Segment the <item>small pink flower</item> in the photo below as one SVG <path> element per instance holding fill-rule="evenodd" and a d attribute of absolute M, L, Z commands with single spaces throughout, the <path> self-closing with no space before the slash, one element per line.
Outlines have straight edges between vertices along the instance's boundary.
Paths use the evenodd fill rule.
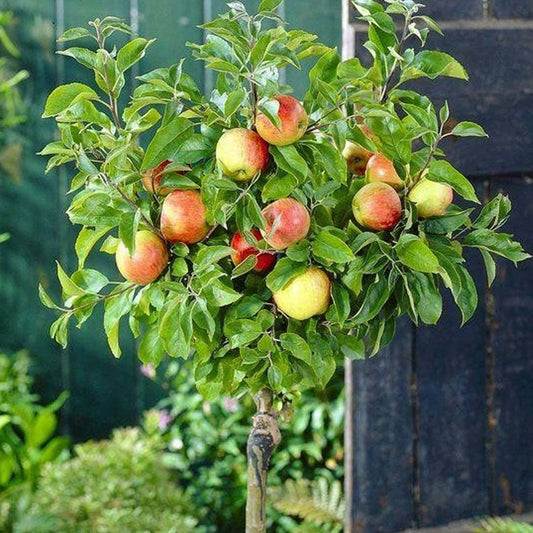
<path fill-rule="evenodd" d="M 141 373 L 146 377 L 150 379 L 154 379 L 156 375 L 156 372 L 154 367 L 151 363 L 147 363 L 149 364 L 143 365 L 140 368 Z"/>
<path fill-rule="evenodd" d="M 236 412 L 238 408 L 238 404 L 237 400 L 227 397 L 228 398 L 224 398 L 223 403 L 224 407 L 228 412 L 232 413 Z"/>
<path fill-rule="evenodd" d="M 184 445 L 183 441 L 179 438 L 173 438 L 169 444 L 169 448 L 173 451 L 181 450 L 184 446 Z"/>
<path fill-rule="evenodd" d="M 159 417 L 158 425 L 159 429 L 163 431 L 166 430 L 169 426 L 172 420 L 172 416 L 170 414 L 167 410 L 161 410 L 157 412 Z"/>

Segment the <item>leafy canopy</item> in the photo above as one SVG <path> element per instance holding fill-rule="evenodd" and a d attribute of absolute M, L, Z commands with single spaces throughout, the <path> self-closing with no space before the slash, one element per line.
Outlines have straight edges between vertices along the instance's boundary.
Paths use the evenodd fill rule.
<path fill-rule="evenodd" d="M 479 203 L 473 185 L 445 159 L 439 142 L 449 136 L 486 136 L 481 126 L 463 121 L 447 132 L 448 104 L 437 110 L 429 98 L 403 85 L 415 79 L 448 76 L 467 80 L 465 68 L 447 53 L 423 49 L 429 32 L 441 30 L 412 0 L 356 0 L 353 4 L 369 27 L 367 49 L 372 59 L 367 67 L 357 58 L 342 61 L 337 50 L 319 43 L 315 36 L 301 30 L 288 30 L 275 10 L 281 1 L 263 0 L 258 13 L 251 16 L 240 2 L 229 3 L 229 11 L 202 27 L 207 33 L 205 44 L 191 44 L 194 56 L 217 74 L 214 90 L 205 96 L 184 69 L 183 62 L 142 74 L 132 94 L 123 94 L 128 71 L 142 59 L 153 41 L 131 35 L 130 27 L 112 16 L 66 32 L 61 42 L 92 38 L 93 47 L 72 46 L 60 52 L 94 72 L 94 84 L 72 83 L 54 89 L 43 114 L 56 119 L 60 137 L 40 152 L 49 157 L 48 170 L 67 164 L 73 168 L 68 216 L 80 228 L 75 247 L 80 266 L 70 275 L 57 265 L 65 304 L 56 305 L 41 286 L 42 303 L 60 313 L 50 333 L 64 347 L 67 343 L 67 324 L 74 319 L 81 327 L 99 303 L 104 305 L 104 327 L 113 355 L 120 357 L 119 324 L 123 317 L 138 340 L 140 361 L 157 365 L 163 357 L 192 358 L 197 387 L 208 398 L 268 388 L 281 395 L 301 389 L 325 386 L 342 357 L 357 358 L 374 355 L 393 339 L 398 318 L 407 314 L 414 323 L 436 324 L 442 312 L 441 289 L 449 288 L 465 322 L 472 316 L 479 300 L 463 256 L 464 247 L 478 248 L 486 264 L 489 284 L 495 278 L 494 254 L 518 262 L 528 257 L 510 235 L 498 232 L 512 209 L 508 198 L 499 195 L 474 216 L 474 209 L 451 205 L 443 215 L 422 220 L 406 194 L 422 178 L 450 185 L 466 202 Z M 170 244 L 170 266 L 158 280 L 146 286 L 112 280 L 85 265 L 93 249 L 114 254 L 119 238 L 132 253 L 139 228 L 159 233 L 161 198 L 148 193 L 141 184 L 142 173 L 170 159 L 161 184 L 168 188 L 200 191 L 212 230 L 198 245 Z M 238 127 L 252 128 L 258 110 L 279 126 L 277 95 L 292 92 L 279 75 L 283 68 L 301 68 L 305 59 L 313 62 L 303 103 L 311 120 L 307 132 L 296 144 L 270 148 L 271 162 L 267 170 L 245 185 L 223 175 L 215 160 L 215 145 L 225 130 Z M 404 184 L 401 191 L 403 217 L 391 232 L 370 232 L 354 222 L 350 201 L 367 180 L 349 173 L 342 152 L 348 140 L 391 160 Z M 230 260 L 230 239 L 237 230 L 249 236 L 252 229 L 265 227 L 261 209 L 271 201 L 290 196 L 305 205 L 312 215 L 309 236 L 278 254 L 277 264 L 266 277 L 253 272 L 253 256 L 234 268 Z M 332 281 L 331 304 L 324 315 L 301 321 L 287 318 L 272 303 L 272 292 L 283 288 L 310 265 L 321 267 Z M 129 42 L 119 49 L 108 46 L 108 38 L 117 32 L 128 34 Z M 396 33 L 398 20 L 404 32 Z"/>

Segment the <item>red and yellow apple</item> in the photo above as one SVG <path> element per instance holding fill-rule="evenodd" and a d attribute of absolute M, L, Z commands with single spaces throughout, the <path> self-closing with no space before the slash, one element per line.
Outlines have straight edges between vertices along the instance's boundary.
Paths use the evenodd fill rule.
<path fill-rule="evenodd" d="M 171 162 L 171 160 L 167 159 L 162 162 L 154 169 L 149 170 L 142 174 L 142 182 L 144 187 L 149 193 L 154 194 L 159 194 L 164 195 L 169 193 L 172 189 L 164 188 L 160 188 L 160 183 L 163 177 L 163 173 L 165 169 Z"/>
<path fill-rule="evenodd" d="M 303 239 L 307 236 L 310 228 L 310 216 L 309 212 L 305 206 L 296 200 L 291 198 L 283 198 L 275 201 L 263 209 L 262 213 L 266 223 L 265 229 L 261 231 L 263 237 L 270 246 L 276 250 L 282 250 Z"/>
<path fill-rule="evenodd" d="M 379 183 L 370 183 L 362 187 L 356 194 L 353 199 L 352 206 L 354 215 L 358 223 L 365 228 L 376 231 L 390 231 L 396 226 L 402 215 L 402 207 L 401 200 L 397 192 L 389 184 Z"/>
<path fill-rule="evenodd" d="M 375 182 L 385 183 L 393 187 L 394 189 L 399 190 L 404 187 L 404 183 L 397 172 L 392 161 L 387 158 L 382 154 L 375 154 L 369 160 L 366 167 L 366 175 L 368 182 L 372 183 Z"/>
<path fill-rule="evenodd" d="M 330 304 L 331 281 L 325 272 L 318 268 L 310 267 L 301 274 L 294 278 L 282 289 L 273 293 L 273 299 L 280 310 L 289 317 L 299 320 L 304 320 L 326 312 Z"/>
<path fill-rule="evenodd" d="M 287 95 L 282 95 L 275 97 L 279 104 L 279 108 L 277 113 L 280 123 L 279 129 L 265 114 L 259 112 L 256 117 L 255 126 L 259 134 L 267 143 L 278 146 L 283 146 L 295 143 L 304 135 L 308 127 L 309 121 L 307 113 L 301 103 L 294 97 Z"/>
<path fill-rule="evenodd" d="M 276 257 L 273 253 L 263 252 L 251 244 L 247 242 L 244 236 L 240 232 L 236 232 L 232 239 L 230 245 L 235 251 L 231 256 L 232 261 L 237 266 L 250 256 L 252 255 L 256 256 L 256 263 L 254 270 L 259 273 L 268 271 L 273 266 L 276 261 Z M 252 234 L 257 241 L 264 240 L 259 230 L 252 230 Z"/>
<path fill-rule="evenodd" d="M 217 144 L 216 151 L 216 158 L 221 171 L 227 176 L 235 180 L 244 182 L 249 181 L 256 175 L 268 167 L 269 157 L 268 146 L 265 142 L 256 132 L 242 128 L 236 128 L 227 131 L 221 136 Z"/>
<path fill-rule="evenodd" d="M 192 244 L 200 241 L 206 236 L 209 230 L 206 219 L 206 208 L 202 200 L 200 193 L 196 190 L 173 190 L 165 199 L 162 206 L 161 215 L 161 231 L 165 239 L 171 243 L 180 242 L 188 244 Z"/>
<path fill-rule="evenodd" d="M 356 143 L 349 140 L 347 140 L 343 152 L 343 156 L 347 162 L 348 171 L 358 175 L 364 175 L 369 159 L 373 156 L 372 152 L 368 150 Z M 372 132 L 365 126 L 358 126 L 367 138 L 372 138 Z"/>
<path fill-rule="evenodd" d="M 443 215 L 453 200 L 453 190 L 449 185 L 431 181 L 425 178 L 416 183 L 407 196 L 409 200 L 416 204 L 419 218 L 426 218 Z"/>
<path fill-rule="evenodd" d="M 163 240 L 153 233 L 146 230 L 139 230 L 135 236 L 135 249 L 132 256 L 124 243 L 120 241 L 117 248 L 115 258 L 118 269 L 124 278 L 129 281 L 141 285 L 146 285 L 156 280 L 167 267 L 169 259 L 168 249 Z"/>

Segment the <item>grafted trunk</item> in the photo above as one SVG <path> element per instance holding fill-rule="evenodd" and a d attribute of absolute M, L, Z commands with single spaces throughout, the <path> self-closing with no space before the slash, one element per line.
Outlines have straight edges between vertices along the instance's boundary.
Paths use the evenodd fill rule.
<path fill-rule="evenodd" d="M 246 533 L 266 533 L 267 478 L 270 459 L 275 448 L 281 440 L 281 436 L 273 406 L 273 396 L 271 390 L 265 389 L 258 393 L 256 397 L 257 412 L 253 418 L 253 426 L 247 442 L 247 459 L 248 463 L 247 478 L 246 529 Z"/>

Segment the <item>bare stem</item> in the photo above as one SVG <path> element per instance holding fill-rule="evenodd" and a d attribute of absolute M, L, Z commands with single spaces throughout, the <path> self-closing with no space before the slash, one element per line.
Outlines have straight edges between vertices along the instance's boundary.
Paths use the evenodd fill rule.
<path fill-rule="evenodd" d="M 399 62 L 398 57 L 395 56 L 393 64 L 387 78 L 379 99 L 379 103 L 383 103 L 385 100 L 388 92 L 395 72 Z M 410 11 L 406 16 L 403 30 L 402 35 L 396 49 L 397 55 L 401 55 L 404 46 L 408 38 L 409 26 L 412 16 Z"/>
<path fill-rule="evenodd" d="M 281 436 L 273 406 L 273 395 L 271 390 L 263 389 L 256 396 L 257 413 L 253 418 L 253 426 L 248 439 L 247 448 L 248 470 L 246 516 L 246 533 L 266 533 L 267 474 L 272 453 L 281 440 Z"/>

